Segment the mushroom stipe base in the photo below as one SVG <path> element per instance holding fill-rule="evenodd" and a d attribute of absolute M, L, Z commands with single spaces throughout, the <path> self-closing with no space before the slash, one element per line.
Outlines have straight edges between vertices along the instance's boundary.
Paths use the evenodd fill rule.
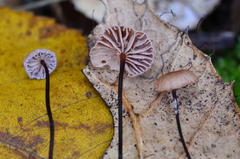
<path fill-rule="evenodd" d="M 41 60 L 41 63 L 45 70 L 46 74 L 46 103 L 47 113 L 49 118 L 50 128 L 50 139 L 49 154 L 49 159 L 52 159 L 53 158 L 53 154 L 54 140 L 54 124 L 52 115 L 50 105 L 50 100 L 49 95 L 50 89 L 49 84 L 50 86 L 49 82 L 50 84 L 49 75 L 49 71 L 46 64 L 44 60 Z"/>
<path fill-rule="evenodd" d="M 191 159 L 191 157 L 189 153 L 186 145 L 185 142 L 182 132 L 181 127 L 179 116 L 178 108 L 177 103 L 176 89 L 174 89 L 173 91 L 172 89 L 172 94 L 174 99 L 175 109 L 176 120 L 179 134 L 180 135 L 180 139 L 184 148 L 185 151 L 188 158 L 189 159 Z"/>

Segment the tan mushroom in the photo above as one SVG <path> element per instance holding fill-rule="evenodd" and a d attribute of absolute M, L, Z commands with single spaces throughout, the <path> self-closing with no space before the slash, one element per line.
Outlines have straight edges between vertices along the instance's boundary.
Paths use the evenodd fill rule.
<path fill-rule="evenodd" d="M 178 109 L 177 102 L 176 90 L 181 88 L 187 85 L 193 84 L 198 82 L 199 80 L 199 79 L 195 74 L 188 70 L 182 70 L 178 71 L 170 72 L 160 77 L 157 81 L 155 85 L 155 90 L 160 92 L 167 91 L 172 91 L 173 99 L 174 99 L 175 111 L 176 118 L 177 124 L 178 129 L 181 141 L 187 156 L 190 159 L 191 157 L 189 153 L 186 145 L 184 140 L 181 128 L 180 122 Z"/>
<path fill-rule="evenodd" d="M 197 82 L 198 82 L 198 77 L 190 71 L 188 70 L 180 70 L 178 71 L 170 72 L 160 77 L 157 81 L 155 85 L 154 89 L 159 92 L 167 91 L 171 91 L 172 90 L 181 88 L 187 85 L 193 84 Z"/>
<path fill-rule="evenodd" d="M 118 143 L 119 154 L 118 159 L 122 158 L 122 87 L 124 70 L 128 77 L 134 77 L 142 74 L 148 70 L 151 66 L 153 62 L 154 56 L 153 52 L 154 50 L 151 41 L 145 33 L 140 31 L 135 31 L 134 29 L 123 26 L 114 26 L 109 28 L 104 31 L 103 35 L 100 36 L 95 45 L 90 51 L 90 60 L 94 67 L 103 67 L 108 65 L 111 70 L 117 70 L 121 72 L 119 72 L 118 93 L 118 102 L 119 108 L 118 106 L 119 126 L 119 145 Z"/>
<path fill-rule="evenodd" d="M 53 157 L 54 137 L 54 124 L 50 106 L 49 91 L 50 91 L 49 84 L 50 86 L 49 74 L 53 72 L 53 71 L 56 67 L 57 62 L 56 58 L 55 53 L 49 50 L 45 49 L 38 49 L 29 53 L 25 58 L 23 64 L 24 64 L 24 68 L 30 78 L 42 79 L 46 78 L 46 103 L 47 113 L 49 118 L 50 128 L 50 136 L 49 155 L 49 159 L 52 159 Z"/>
<path fill-rule="evenodd" d="M 120 54 L 124 54 L 126 59 L 125 62 L 125 72 L 129 77 L 133 77 L 142 74 L 148 70 L 151 66 L 153 62 L 154 56 L 153 52 L 154 50 L 151 42 L 147 35 L 143 32 L 139 31 L 135 31 L 134 29 L 123 26 L 115 26 L 108 28 L 104 31 L 103 35 L 100 36 L 95 45 L 90 51 L 90 59 L 94 67 L 103 67 L 107 65 L 109 66 L 111 70 L 120 70 Z"/>

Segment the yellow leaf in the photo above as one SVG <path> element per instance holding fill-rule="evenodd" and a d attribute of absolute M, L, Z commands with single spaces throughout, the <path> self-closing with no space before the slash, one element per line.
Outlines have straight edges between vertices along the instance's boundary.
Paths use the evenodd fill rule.
<path fill-rule="evenodd" d="M 54 158 L 80 158 L 93 159 L 100 158 L 108 146 L 113 135 L 113 121 L 110 112 L 101 98 L 81 72 L 85 65 L 88 55 L 88 51 L 85 42 L 86 40 L 79 31 L 67 28 L 58 24 L 52 19 L 44 17 L 35 16 L 31 13 L 14 11 L 7 8 L 0 8 L 0 36 L 0 105 L 0 123 L 0 158 L 48 158 L 49 142 L 50 138 L 48 117 L 46 113 L 45 96 L 45 80 L 41 80 L 29 79 L 23 68 L 23 60 L 28 53 L 39 48 L 45 48 L 55 52 L 58 61 L 56 70 L 50 76 L 50 102 L 55 124 L 55 135 Z"/>

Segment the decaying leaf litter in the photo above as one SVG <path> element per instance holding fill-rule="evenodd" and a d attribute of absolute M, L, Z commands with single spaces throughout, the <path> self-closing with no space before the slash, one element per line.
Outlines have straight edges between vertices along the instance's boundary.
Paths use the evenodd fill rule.
<path fill-rule="evenodd" d="M 30 79 L 24 70 L 23 63 L 24 57 L 30 52 L 38 48 L 46 48 L 55 52 L 58 62 L 57 67 L 51 75 L 50 94 L 50 99 L 51 108 L 54 120 L 55 131 L 54 138 L 54 149 L 53 158 L 74 158 L 93 159 L 100 158 L 110 143 L 113 133 L 113 123 L 111 115 L 108 109 L 99 95 L 93 88 L 81 71 L 85 66 L 88 55 L 86 43 L 86 38 L 82 36 L 80 32 L 76 30 L 67 28 L 56 23 L 54 19 L 34 15 L 29 12 L 21 12 L 6 8 L 0 7 L 0 13 L 1 17 L 0 26 L 0 89 L 0 108 L 1 112 L 0 119 L 0 158 L 12 159 L 19 158 L 36 158 L 41 159 L 48 158 L 49 144 L 50 137 L 49 122 L 46 110 L 45 99 L 45 80 L 38 80 Z"/>
<path fill-rule="evenodd" d="M 169 72 L 184 69 L 181 67 L 191 62 L 192 66 L 191 71 L 200 78 L 197 84 L 187 86 L 177 91 L 181 124 L 185 140 L 192 158 L 238 158 L 240 155 L 240 121 L 239 108 L 235 101 L 232 89 L 234 82 L 225 83 L 217 73 L 214 68 L 209 57 L 197 49 L 192 43 L 186 32 L 180 30 L 168 23 L 164 21 L 149 8 L 146 0 L 142 5 L 129 0 L 115 1 L 102 0 L 106 7 L 106 13 L 102 23 L 97 26 L 88 38 L 88 42 L 89 49 L 93 47 L 98 38 L 106 28 L 116 25 L 124 25 L 146 33 L 151 40 L 154 46 L 154 62 L 150 70 L 138 77 L 131 78 L 125 76 L 123 91 L 123 153 L 125 158 L 184 158 L 185 154 L 179 138 L 174 113 L 173 99 L 170 93 L 163 92 L 159 94 L 153 88 L 158 77 Z M 102 158 L 116 158 L 118 153 L 117 147 L 118 139 L 117 90 L 118 72 L 110 70 L 108 67 L 102 68 L 94 68 L 90 62 L 89 62 L 83 72 L 110 108 L 114 121 L 114 136 L 110 145 Z"/>

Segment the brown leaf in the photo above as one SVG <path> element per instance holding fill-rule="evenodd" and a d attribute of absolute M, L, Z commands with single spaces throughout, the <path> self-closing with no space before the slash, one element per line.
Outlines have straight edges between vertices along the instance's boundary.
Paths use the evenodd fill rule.
<path fill-rule="evenodd" d="M 159 93 L 153 90 L 154 85 L 158 77 L 168 72 L 184 69 L 188 69 L 189 67 L 181 68 L 191 62 L 192 64 L 191 71 L 199 77 L 199 82 L 193 85 L 189 85 L 181 89 L 177 90 L 180 118 L 184 137 L 189 151 L 192 158 L 239 158 L 240 154 L 240 115 L 240 111 L 234 97 L 232 89 L 234 82 L 225 83 L 217 73 L 211 62 L 210 57 L 198 50 L 192 43 L 186 31 L 181 31 L 175 27 L 164 21 L 149 8 L 146 1 L 142 4 L 138 4 L 129 0 L 115 1 L 102 0 L 106 7 L 106 14 L 104 18 L 104 22 L 98 25 L 88 39 L 88 44 L 91 49 L 98 38 L 106 28 L 115 25 L 123 25 L 147 33 L 154 46 L 154 62 L 151 68 L 145 74 L 133 78 L 125 77 L 123 91 L 123 101 L 124 105 L 123 114 L 123 158 L 162 158 L 185 158 L 185 153 L 181 143 L 177 128 L 175 116 L 172 96 L 170 92 L 165 92 Z M 118 121 L 117 84 L 119 71 L 111 71 L 108 67 L 94 69 L 90 61 L 83 72 L 99 93 L 109 107 L 114 119 L 114 136 L 110 145 L 102 158 L 117 158 L 118 152 Z"/>

